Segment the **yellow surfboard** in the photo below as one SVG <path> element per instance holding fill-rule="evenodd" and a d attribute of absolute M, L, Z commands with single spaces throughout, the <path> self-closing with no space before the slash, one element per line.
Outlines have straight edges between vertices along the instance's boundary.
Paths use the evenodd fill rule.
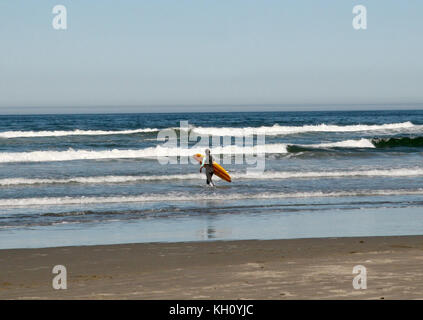
<path fill-rule="evenodd" d="M 214 174 L 220 178 L 228 182 L 231 182 L 231 178 L 227 171 L 221 166 L 217 163 L 213 161 Z M 201 164 L 203 160 L 204 156 L 204 155 L 198 153 L 193 156 L 195 160 L 196 160 Z"/>

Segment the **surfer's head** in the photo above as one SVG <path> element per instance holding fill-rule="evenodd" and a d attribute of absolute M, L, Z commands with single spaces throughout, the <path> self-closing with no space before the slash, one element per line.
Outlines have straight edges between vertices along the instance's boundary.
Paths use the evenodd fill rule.
<path fill-rule="evenodd" d="M 210 149 L 205 149 L 205 151 L 206 155 L 210 155 Z"/>

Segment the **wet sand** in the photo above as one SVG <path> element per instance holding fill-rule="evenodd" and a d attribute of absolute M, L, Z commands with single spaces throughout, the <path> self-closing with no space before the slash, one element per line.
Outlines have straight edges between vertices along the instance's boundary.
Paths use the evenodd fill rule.
<path fill-rule="evenodd" d="M 423 236 L 404 236 L 400 237 L 374 237 L 273 240 L 260 240 L 170 243 L 154 243 L 26 249 L 0 250 L 0 299 L 419 299 L 423 298 Z M 54 265 L 64 265 L 67 270 L 67 290 L 54 290 L 52 284 Z M 352 272 L 355 265 L 364 265 L 367 270 L 367 290 L 354 290 L 352 283 L 355 276 Z"/>

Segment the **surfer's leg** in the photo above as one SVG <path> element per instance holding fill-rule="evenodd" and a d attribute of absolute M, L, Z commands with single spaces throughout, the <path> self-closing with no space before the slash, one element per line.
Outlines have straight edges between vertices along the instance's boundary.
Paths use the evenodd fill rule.
<path fill-rule="evenodd" d="M 206 177 L 207 181 L 206 182 L 208 186 L 211 182 L 211 176 L 209 171 L 207 169 L 206 171 Z"/>
<path fill-rule="evenodd" d="M 210 168 L 206 168 L 206 174 L 207 180 L 207 184 L 210 185 L 214 186 L 214 183 L 212 182 L 212 178 L 214 171 L 209 169 Z"/>
<path fill-rule="evenodd" d="M 209 171 L 209 180 L 211 185 L 214 186 L 214 184 L 212 180 L 212 177 L 214 173 L 212 170 L 210 173 Z"/>

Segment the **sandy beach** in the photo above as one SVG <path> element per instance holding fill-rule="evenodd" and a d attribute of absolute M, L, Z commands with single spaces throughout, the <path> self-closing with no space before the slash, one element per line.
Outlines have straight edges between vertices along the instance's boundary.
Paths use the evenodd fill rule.
<path fill-rule="evenodd" d="M 312 239 L 223 241 L 172 243 L 153 243 L 65 247 L 34 249 L 13 249 L 0 251 L 0 299 L 7 299 L 419 299 L 423 298 L 423 236 L 328 238 Z M 52 289 L 53 269 L 54 265 L 64 265 L 67 271 L 67 290 L 56 290 Z M 367 270 L 367 290 L 357 290 L 353 288 L 352 281 L 355 276 L 352 272 L 355 265 L 364 265 Z"/>

